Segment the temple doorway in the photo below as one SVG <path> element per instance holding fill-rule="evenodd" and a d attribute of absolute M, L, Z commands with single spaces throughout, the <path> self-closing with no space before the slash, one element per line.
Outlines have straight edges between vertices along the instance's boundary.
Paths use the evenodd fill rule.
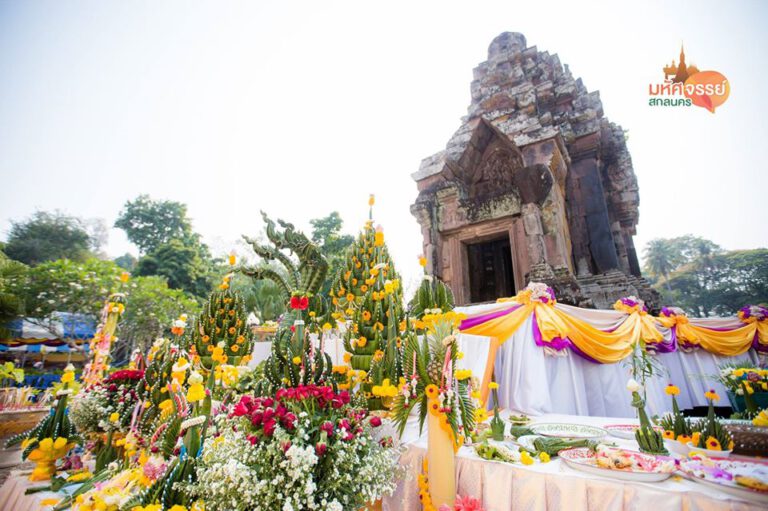
<path fill-rule="evenodd" d="M 505 237 L 467 245 L 468 272 L 470 293 L 470 299 L 472 303 L 490 302 L 502 297 L 509 297 L 515 295 L 514 277 L 511 253 L 511 246 L 509 238 Z"/>

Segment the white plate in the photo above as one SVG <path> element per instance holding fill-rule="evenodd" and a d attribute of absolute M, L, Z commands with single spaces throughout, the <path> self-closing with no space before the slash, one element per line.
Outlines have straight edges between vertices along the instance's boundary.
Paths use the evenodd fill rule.
<path fill-rule="evenodd" d="M 735 482 L 725 481 L 718 482 L 714 480 L 705 479 L 695 476 L 686 466 L 687 461 L 682 461 L 680 465 L 680 469 L 688 478 L 721 491 L 748 501 L 768 504 L 768 493 L 750 489 L 739 485 Z M 734 460 L 730 460 L 726 458 L 709 458 L 715 461 L 722 462 L 726 467 L 730 464 L 754 464 L 764 466 L 768 465 L 766 462 Z"/>
<path fill-rule="evenodd" d="M 663 481 L 669 478 L 673 474 L 670 472 L 645 472 L 603 468 L 596 465 L 594 461 L 595 455 L 587 448 L 575 448 L 561 451 L 558 455 L 568 466 L 574 469 L 588 473 L 601 476 L 625 481 L 646 482 L 656 482 Z M 633 455 L 649 458 L 654 458 L 653 456 L 647 455 L 637 452 L 632 452 Z"/>
<path fill-rule="evenodd" d="M 635 431 L 641 426 L 633 424 L 611 424 L 603 426 L 603 427 L 610 435 L 621 439 L 634 440 L 635 438 Z M 654 429 L 662 433 L 664 429 L 654 425 Z"/>
<path fill-rule="evenodd" d="M 561 423 L 539 423 L 528 426 L 535 434 L 543 436 L 562 438 L 581 439 L 600 439 L 606 436 L 607 432 L 605 429 L 593 426 L 577 424 Z"/>

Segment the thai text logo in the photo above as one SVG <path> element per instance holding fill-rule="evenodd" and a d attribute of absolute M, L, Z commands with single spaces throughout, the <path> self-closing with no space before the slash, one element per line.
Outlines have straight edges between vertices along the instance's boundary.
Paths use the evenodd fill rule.
<path fill-rule="evenodd" d="M 670 65 L 663 67 L 665 77 L 664 82 L 649 84 L 649 106 L 656 106 L 687 107 L 698 106 L 707 109 L 712 113 L 727 100 L 730 92 L 730 85 L 726 77 L 721 73 L 711 70 L 701 71 L 694 65 L 686 64 L 684 49 L 681 47 L 679 63 L 675 64 L 674 59 Z"/>

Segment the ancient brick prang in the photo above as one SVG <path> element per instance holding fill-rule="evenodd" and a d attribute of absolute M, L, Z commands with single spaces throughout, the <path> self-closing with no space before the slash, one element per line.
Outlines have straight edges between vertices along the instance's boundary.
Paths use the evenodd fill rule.
<path fill-rule="evenodd" d="M 488 59 L 474 70 L 468 114 L 443 151 L 424 159 L 418 172 L 413 174 L 420 194 L 411 209 L 421 225 L 425 248 L 433 271 L 451 286 L 458 304 L 468 303 L 495 290 L 506 293 L 520 289 L 530 280 L 544 281 L 554 286 L 563 301 L 586 306 L 608 307 L 619 297 L 634 293 L 654 305 L 658 297 L 641 277 L 633 239 L 638 221 L 639 189 L 622 128 L 604 117 L 599 92 L 590 92 L 557 57 L 528 46 L 523 34 L 506 32 L 498 36 L 489 46 Z M 504 263 L 504 258 L 511 259 L 511 272 L 493 266 Z M 509 246 L 510 254 L 498 256 L 492 251 Z M 500 273 L 510 272 L 508 284 Z"/>

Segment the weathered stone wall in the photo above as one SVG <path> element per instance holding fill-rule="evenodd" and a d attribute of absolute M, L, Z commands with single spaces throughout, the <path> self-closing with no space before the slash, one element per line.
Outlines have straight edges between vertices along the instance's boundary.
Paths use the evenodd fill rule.
<path fill-rule="evenodd" d="M 450 284 L 460 304 L 468 300 L 463 244 L 508 231 L 512 248 L 515 284 L 519 288 L 530 280 L 544 280 L 554 285 L 569 302 L 604 307 L 625 294 L 638 294 L 653 304 L 655 297 L 640 275 L 633 239 L 638 219 L 639 193 L 623 130 L 605 118 L 598 92 L 590 92 L 555 56 L 528 46 L 523 34 L 503 33 L 491 42 L 487 60 L 475 68 L 468 114 L 444 150 L 423 160 L 419 170 L 414 175 L 420 194 L 411 209 L 422 227 L 425 248 L 435 272 Z"/>

